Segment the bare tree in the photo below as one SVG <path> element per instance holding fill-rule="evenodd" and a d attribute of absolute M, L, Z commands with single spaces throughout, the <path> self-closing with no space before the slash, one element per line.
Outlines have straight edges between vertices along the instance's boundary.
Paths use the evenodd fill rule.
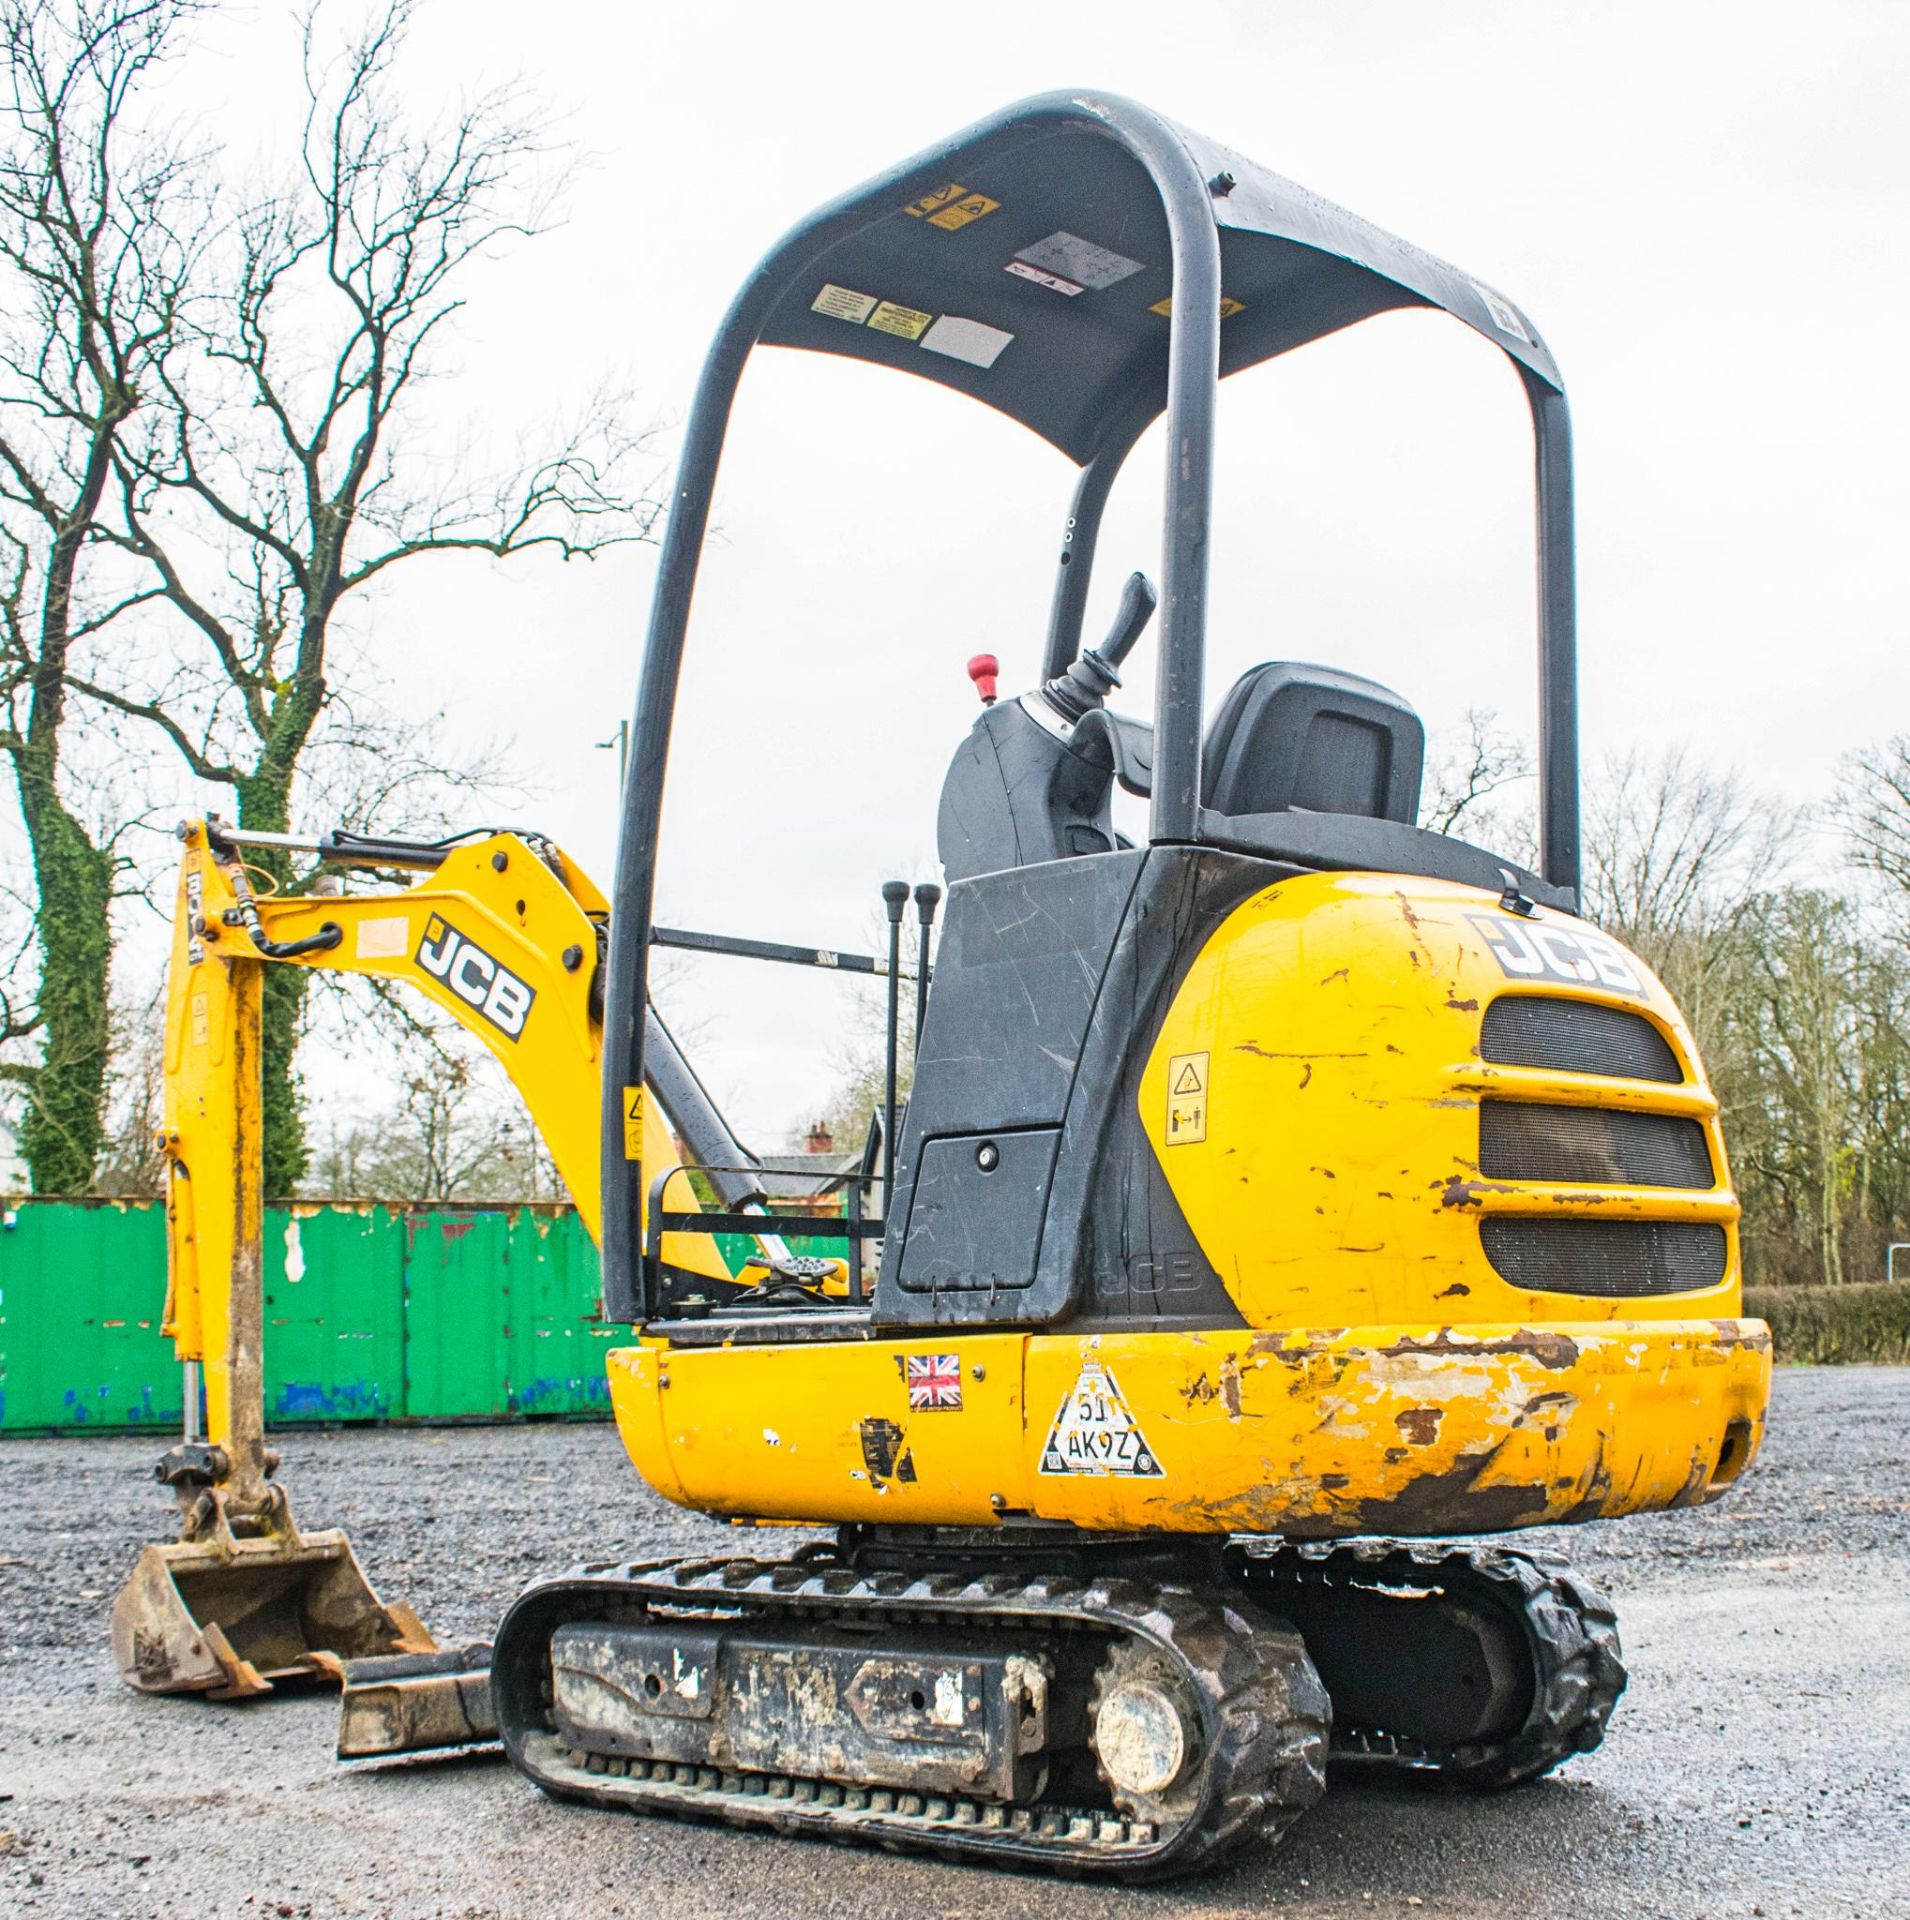
<path fill-rule="evenodd" d="M 1464 741 L 1436 747 L 1427 760 L 1420 824 L 1433 832 L 1454 834 L 1531 868 L 1538 860 L 1533 781 L 1536 766 L 1527 744 L 1501 725 L 1493 709 L 1472 708 L 1466 711 Z"/>
<path fill-rule="evenodd" d="M 498 1064 L 465 1036 L 423 1024 L 400 1050 L 395 1099 L 379 1108 L 329 1122 L 315 1157 L 316 1190 L 326 1196 L 447 1202 L 557 1200 L 566 1197 L 549 1152 Z"/>
<path fill-rule="evenodd" d="M 1880 877 L 1899 897 L 1901 906 L 1910 911 L 1910 735 L 1900 734 L 1881 744 L 1848 756 L 1840 765 L 1833 815 L 1844 830 L 1854 865 Z"/>
<path fill-rule="evenodd" d="M 195 249 L 207 220 L 190 155 L 132 130 L 128 113 L 139 86 L 194 10 L 187 0 L 5 0 L 0 12 L 0 486 L 0 731 L 31 853 L 37 978 L 30 1002 L 0 999 L 0 1041 L 38 1040 L 38 1059 L 8 1059 L 0 1073 L 26 1093 L 21 1143 L 37 1191 L 84 1191 L 95 1169 L 110 1045 L 111 908 L 121 864 L 114 842 L 74 799 L 70 728 L 75 655 L 152 598 L 153 585 L 110 553 L 117 466 L 136 455 L 137 422 L 183 325 Z"/>
<path fill-rule="evenodd" d="M 1590 787 L 1585 817 L 1585 896 L 1588 915 L 1623 939 L 1660 974 L 1692 1025 L 1713 1075 L 1728 1085 L 1732 1069 L 1725 1055 L 1733 997 L 1743 992 L 1747 951 L 1743 920 L 1746 903 L 1781 883 L 1794 858 L 1806 817 L 1747 786 L 1737 771 L 1710 769 L 1676 748 L 1653 760 L 1632 752 L 1606 760 Z"/>
<path fill-rule="evenodd" d="M 199 780 L 231 789 L 242 826 L 283 832 L 306 751 L 325 735 L 381 753 L 395 732 L 341 692 L 340 607 L 403 561 L 460 550 L 499 557 L 544 549 L 569 560 L 647 536 L 658 509 L 635 475 L 650 475 L 643 435 L 624 430 L 619 401 L 599 396 L 549 451 L 487 467 L 472 449 L 436 446 L 423 395 L 443 360 L 475 266 L 548 224 L 550 141 L 514 90 L 492 91 L 434 125 L 409 125 L 393 93 L 393 70 L 411 13 L 410 0 L 394 0 L 337 58 L 326 58 L 317 9 L 305 19 L 305 119 L 295 177 L 241 210 L 212 266 L 217 293 L 159 370 L 171 438 L 116 454 L 125 552 L 154 573 L 190 644 L 139 672 L 135 661 L 78 684 L 95 702 L 154 726 Z M 292 1192 L 308 1157 L 293 1062 L 307 976 L 299 969 L 271 969 L 266 978 L 264 1060 L 268 1190 Z"/>

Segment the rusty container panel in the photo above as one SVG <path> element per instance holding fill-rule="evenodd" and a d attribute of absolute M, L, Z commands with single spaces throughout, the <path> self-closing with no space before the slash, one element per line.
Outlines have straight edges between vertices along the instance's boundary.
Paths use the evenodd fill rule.
<path fill-rule="evenodd" d="M 10 1201 L 0 1213 L 0 1432 L 87 1428 L 172 1430 L 183 1418 L 181 1374 L 170 1342 L 159 1333 L 165 1293 L 165 1221 L 158 1201 Z"/>
<path fill-rule="evenodd" d="M 510 1388 L 513 1338 L 519 1305 L 517 1276 L 510 1259 L 512 1222 L 504 1211 L 446 1210 L 409 1215 L 405 1220 L 404 1317 L 404 1414 L 413 1419 L 503 1418 L 511 1412 Z"/>
<path fill-rule="evenodd" d="M 513 1306 L 509 1398 L 512 1411 L 533 1416 L 569 1415 L 589 1411 L 609 1413 L 602 1343 L 589 1337 L 591 1318 L 600 1305 L 601 1282 L 597 1251 L 574 1214 L 527 1206 L 514 1215 L 508 1248 Z"/>
<path fill-rule="evenodd" d="M 268 1208 L 264 1225 L 266 1417 L 270 1427 L 300 1422 L 378 1421 L 399 1417 L 405 1412 L 403 1339 L 405 1218 L 386 1205 L 313 1204 Z"/>

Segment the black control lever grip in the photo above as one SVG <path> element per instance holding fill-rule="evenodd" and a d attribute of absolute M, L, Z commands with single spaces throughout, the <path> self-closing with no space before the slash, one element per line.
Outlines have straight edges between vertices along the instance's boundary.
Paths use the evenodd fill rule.
<path fill-rule="evenodd" d="M 1136 570 L 1126 581 L 1113 625 L 1101 649 L 1086 649 L 1065 673 L 1050 680 L 1040 691 L 1049 705 L 1071 723 L 1102 707 L 1108 693 L 1121 686 L 1118 668 L 1145 629 L 1157 606 L 1156 590 L 1144 574 Z"/>
<path fill-rule="evenodd" d="M 1105 664 L 1117 669 L 1137 642 L 1157 608 L 1158 594 L 1153 584 L 1143 572 L 1137 570 L 1130 575 L 1124 586 L 1115 618 L 1107 637 L 1096 651 Z"/>

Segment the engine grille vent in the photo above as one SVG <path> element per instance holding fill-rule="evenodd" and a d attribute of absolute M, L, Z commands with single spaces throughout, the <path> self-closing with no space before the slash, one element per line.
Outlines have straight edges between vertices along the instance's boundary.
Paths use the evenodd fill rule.
<path fill-rule="evenodd" d="M 1695 1119 L 1629 1111 L 1485 1100 L 1480 1111 L 1480 1172 L 1489 1180 L 1631 1185 L 1706 1190 L 1716 1183 L 1704 1128 Z"/>
<path fill-rule="evenodd" d="M 1487 1008 L 1482 1026 L 1481 1056 L 1486 1062 L 1675 1083 L 1685 1076 L 1667 1040 L 1651 1022 L 1635 1013 L 1597 1003 L 1548 996 L 1515 994 L 1497 998 Z"/>
<path fill-rule="evenodd" d="M 1493 1217 L 1480 1222 L 1484 1253 L 1496 1271 L 1513 1285 L 1529 1290 L 1602 1297 L 1629 1297 L 1672 1294 L 1707 1289 L 1724 1279 L 1728 1243 L 1723 1227 L 1706 1223 Z"/>

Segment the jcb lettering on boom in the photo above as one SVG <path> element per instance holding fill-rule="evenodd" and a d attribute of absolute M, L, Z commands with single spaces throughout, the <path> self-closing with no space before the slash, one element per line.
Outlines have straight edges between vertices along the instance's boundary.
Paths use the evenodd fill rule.
<path fill-rule="evenodd" d="M 444 983 L 513 1041 L 520 1037 L 536 996 L 532 987 L 440 916 L 430 917 L 416 956 L 419 965 Z"/>

